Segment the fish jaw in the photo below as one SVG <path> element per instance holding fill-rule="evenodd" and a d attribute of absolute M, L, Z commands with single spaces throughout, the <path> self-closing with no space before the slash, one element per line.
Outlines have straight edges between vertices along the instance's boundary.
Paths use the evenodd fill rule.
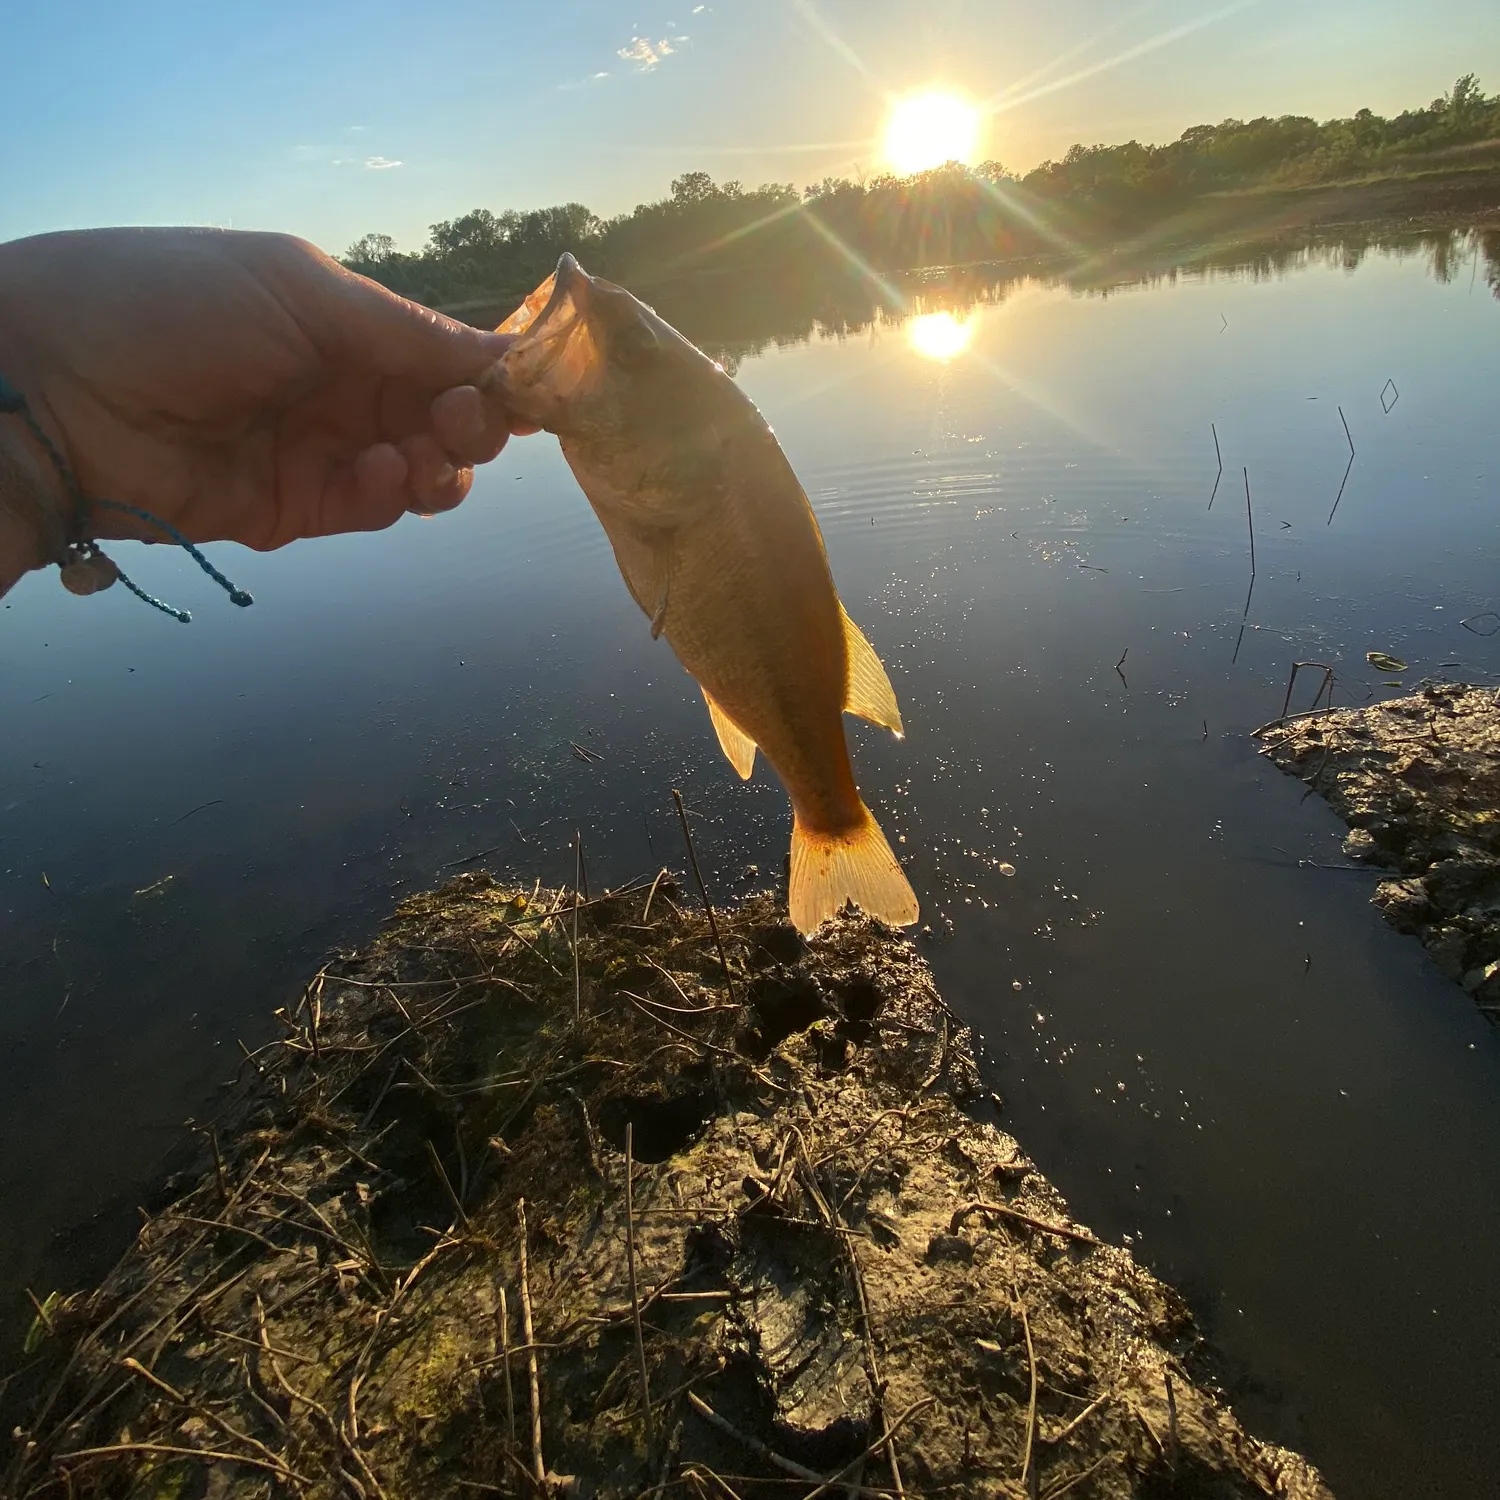
<path fill-rule="evenodd" d="M 555 433 L 567 423 L 569 410 L 601 384 L 605 368 L 604 352 L 590 320 L 593 281 L 571 254 L 564 253 L 553 273 L 499 329 L 515 333 L 515 341 L 492 369 L 486 382 L 516 415 Z"/>

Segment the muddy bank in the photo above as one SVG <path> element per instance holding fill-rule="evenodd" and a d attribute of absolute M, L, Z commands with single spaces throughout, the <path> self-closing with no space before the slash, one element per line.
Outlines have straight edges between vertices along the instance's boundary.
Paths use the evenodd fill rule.
<path fill-rule="evenodd" d="M 211 1134 L 203 1174 L 171 1183 L 133 1248 L 98 1290 L 48 1302 L 30 1332 L 30 1360 L 3 1392 L 6 1496 L 116 1496 L 799 1495 L 1326 1497 L 1329 1491 L 1303 1459 L 1250 1437 L 1204 1379 L 1191 1316 L 1172 1290 L 1077 1223 L 978 1094 L 973 1052 L 910 943 L 862 919 L 844 917 L 804 944 L 766 897 L 719 915 L 721 944 L 667 880 L 574 907 L 567 894 L 513 893 L 473 875 L 403 905 L 374 944 L 321 970 L 279 1040 L 246 1060 L 247 1080 Z"/>
<path fill-rule="evenodd" d="M 1500 1015 L 1500 694 L 1495 689 L 1440 685 L 1371 708 L 1314 714 L 1260 731 L 1266 755 L 1320 793 L 1351 828 L 1343 848 L 1350 859 L 1397 872 L 1378 884 L 1373 899 L 1395 928 L 1420 936 L 1440 969 L 1458 982 L 1492 1015 Z"/>

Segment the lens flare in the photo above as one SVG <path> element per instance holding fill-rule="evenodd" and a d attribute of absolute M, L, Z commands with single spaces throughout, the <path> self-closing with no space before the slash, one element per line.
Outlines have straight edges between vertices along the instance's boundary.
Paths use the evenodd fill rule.
<path fill-rule="evenodd" d="M 968 164 L 974 161 L 979 143 L 981 118 L 979 109 L 962 95 L 948 90 L 927 90 L 895 101 L 887 122 L 884 141 L 885 158 L 898 173 L 910 174 L 941 165 L 950 160 Z"/>
<path fill-rule="evenodd" d="M 935 361 L 946 362 L 964 353 L 973 337 L 973 320 L 959 320 L 952 312 L 940 311 L 914 317 L 906 325 L 907 338 L 913 350 L 922 357 Z"/>

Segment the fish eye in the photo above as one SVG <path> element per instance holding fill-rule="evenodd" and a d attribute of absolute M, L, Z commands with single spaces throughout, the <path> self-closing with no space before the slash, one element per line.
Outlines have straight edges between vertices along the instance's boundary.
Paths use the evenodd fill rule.
<path fill-rule="evenodd" d="M 623 366 L 632 367 L 642 364 L 656 353 L 661 345 L 654 332 L 644 323 L 634 322 L 619 332 L 612 342 L 611 356 Z"/>

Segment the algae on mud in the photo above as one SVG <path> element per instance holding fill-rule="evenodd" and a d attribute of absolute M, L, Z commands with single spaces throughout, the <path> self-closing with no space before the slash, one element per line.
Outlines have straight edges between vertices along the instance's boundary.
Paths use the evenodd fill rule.
<path fill-rule="evenodd" d="M 1306 1461 L 1248 1436 L 1199 1371 L 1199 1341 L 1182 1300 L 1132 1259 L 1081 1228 L 1013 1139 L 964 1111 L 981 1096 L 968 1034 L 948 1014 L 912 944 L 868 919 L 845 914 L 804 943 L 768 896 L 719 915 L 733 976 L 724 975 L 706 921 L 682 908 L 668 878 L 581 904 L 569 893 L 509 892 L 477 874 L 405 903 L 374 943 L 319 970 L 280 1040 L 250 1057 L 248 1078 L 213 1136 L 212 1162 L 152 1219 L 104 1285 L 49 1308 L 37 1356 L 3 1395 L 16 1443 L 3 1468 L 8 1496 L 484 1495 L 823 1496 L 1328 1497 Z"/>
<path fill-rule="evenodd" d="M 1331 710 L 1274 723 L 1259 731 L 1271 760 L 1321 793 L 1352 829 L 1343 847 L 1351 859 L 1394 869 L 1397 875 L 1379 882 L 1372 899 L 1396 929 L 1420 936 L 1440 970 L 1462 985 L 1490 1016 L 1500 1015 L 1500 693 L 1493 687 L 1431 685 L 1414 695 L 1363 709 Z"/>

